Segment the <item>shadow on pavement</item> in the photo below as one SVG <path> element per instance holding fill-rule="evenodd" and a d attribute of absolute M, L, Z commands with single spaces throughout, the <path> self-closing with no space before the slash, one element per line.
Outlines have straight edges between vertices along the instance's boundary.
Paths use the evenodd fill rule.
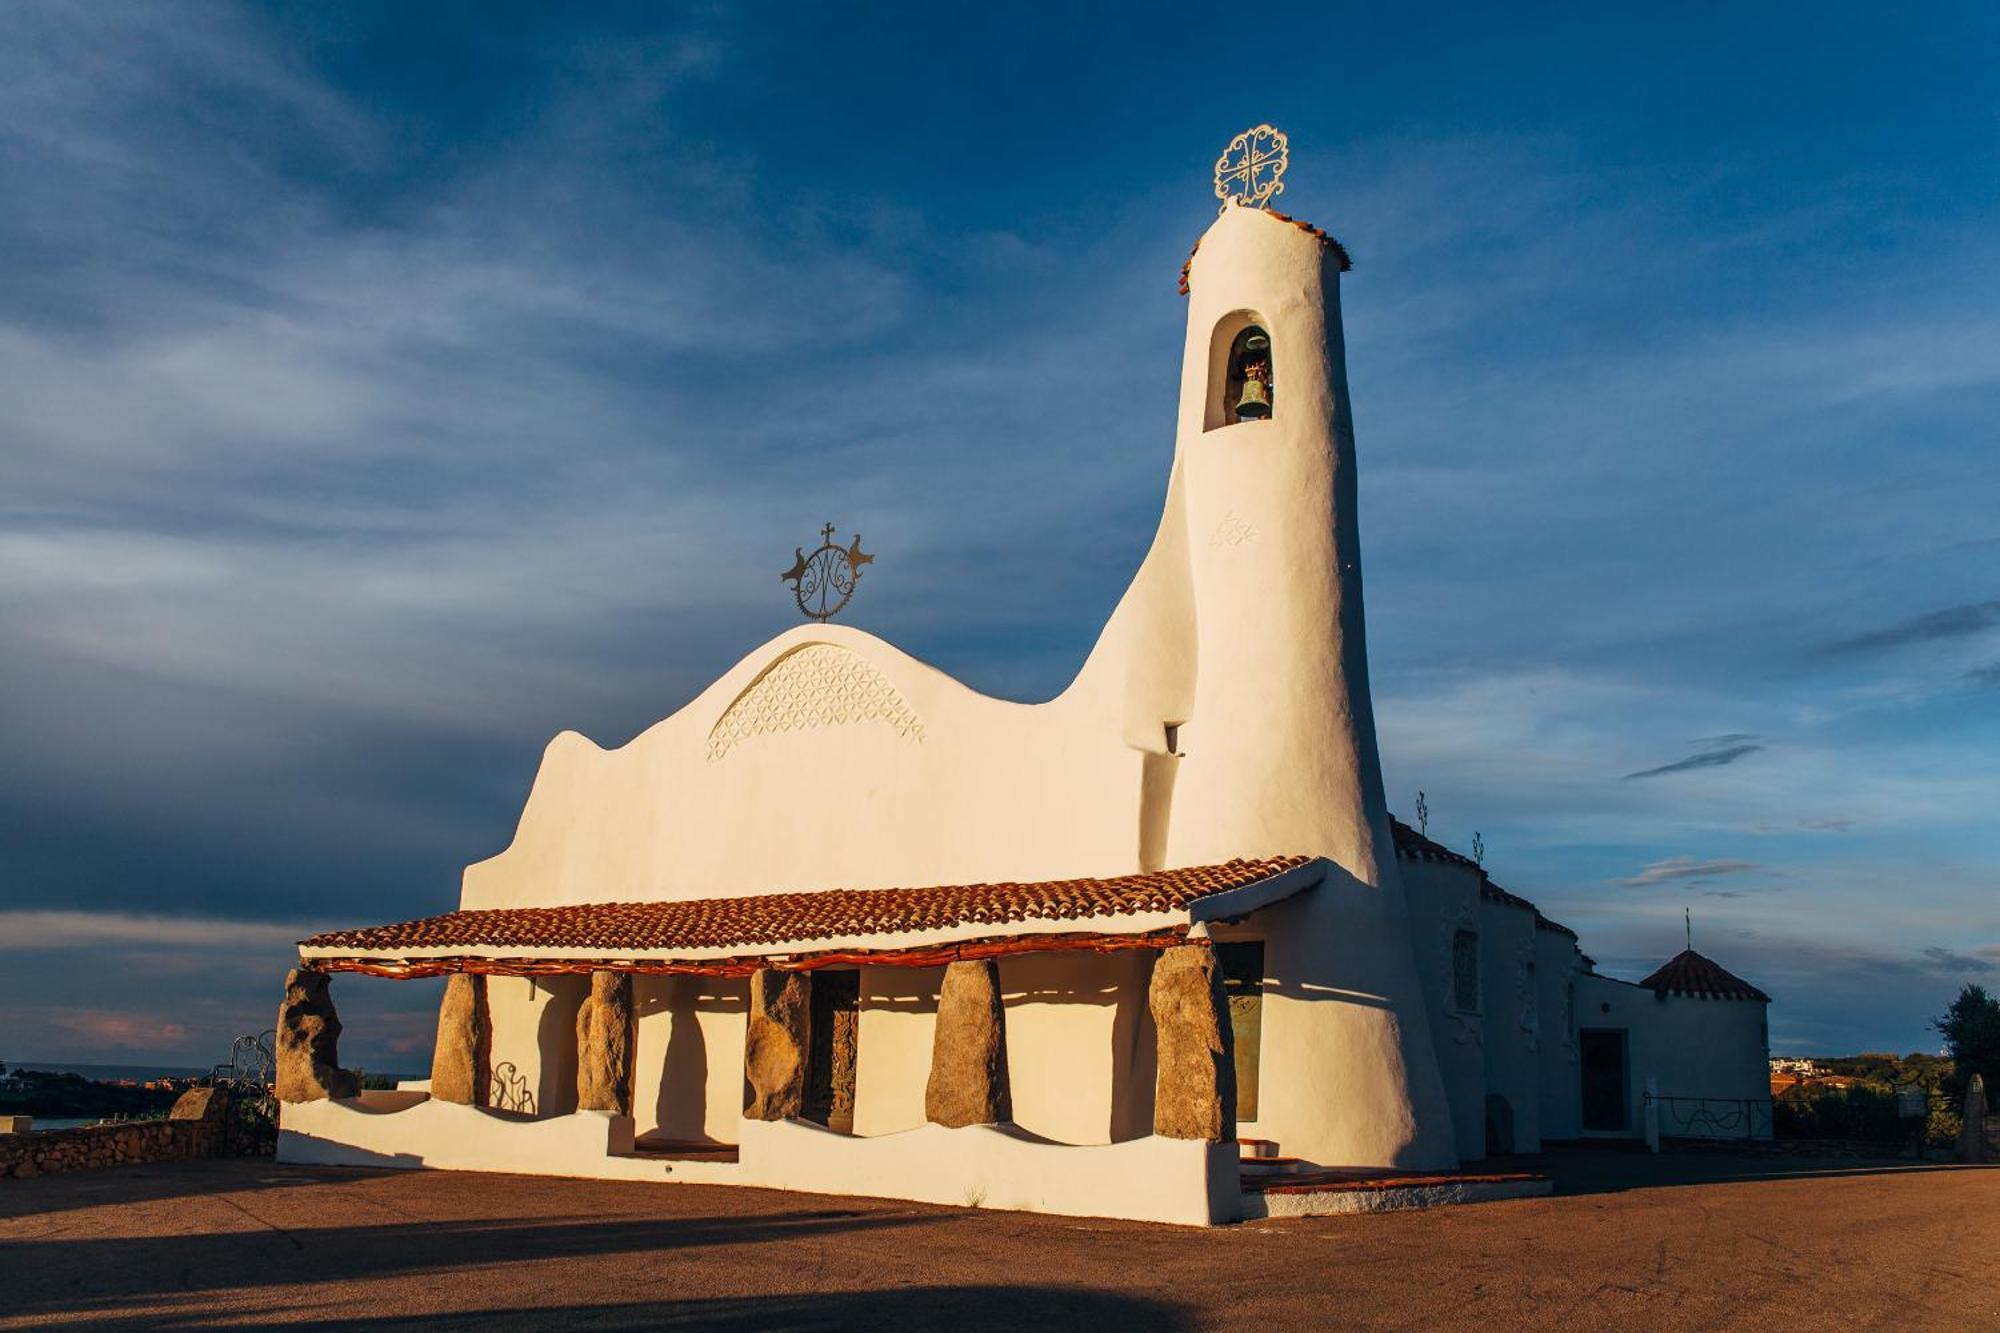
<path fill-rule="evenodd" d="M 1562 1147 L 1535 1154 L 1490 1158 L 1487 1165 L 1505 1163 L 1508 1169 L 1544 1172 L 1552 1178 L 1556 1195 L 1573 1196 L 1683 1186 L 1923 1173 L 1969 1169 L 1950 1164 L 1909 1159 L 1790 1155 L 1762 1150 L 1742 1152 L 1674 1149 L 1657 1154 L 1616 1148 Z"/>
<path fill-rule="evenodd" d="M 710 1246 L 747 1246 L 815 1239 L 853 1232 L 950 1221 L 949 1215 L 868 1213 L 844 1209 L 818 1209 L 761 1216 L 481 1219 L 281 1229 L 267 1221 L 261 1230 L 108 1238 L 74 1234 L 11 1242 L 0 1250 L 0 1289 L 6 1290 L 5 1315 L 14 1318 L 134 1317 L 140 1310 L 156 1309 L 146 1322 L 159 1325 L 158 1306 L 177 1307 L 192 1317 L 207 1294 L 296 1286 L 302 1278 L 317 1283 L 449 1272 L 462 1282 L 467 1272 L 485 1267 L 642 1252 L 656 1254 Z M 458 1326 L 461 1317 L 422 1322 Z M 648 1307 L 656 1321 L 662 1307 Z"/>
<path fill-rule="evenodd" d="M 224 1191 L 236 1193 L 350 1183 L 362 1173 L 285 1165 L 268 1158 L 239 1158 L 107 1167 L 8 1180 L 0 1191 L 0 1221 L 77 1209 L 209 1195 Z"/>
<path fill-rule="evenodd" d="M 886 1290 L 654 1301 L 596 1305 L 576 1304 L 524 1310 L 494 1309 L 444 1315 L 356 1317 L 285 1324 L 298 1330 L 401 1329 L 475 1330 L 596 1329 L 695 1329 L 771 1333 L 782 1330 L 949 1330 L 953 1333 L 1046 1328 L 1077 1328 L 1162 1333 L 1195 1328 L 1198 1322 L 1184 1309 L 1165 1301 L 1080 1288 L 1021 1286 L 937 1286 Z M 150 1321 L 148 1327 L 173 1328 L 208 1324 L 206 1315 Z"/>

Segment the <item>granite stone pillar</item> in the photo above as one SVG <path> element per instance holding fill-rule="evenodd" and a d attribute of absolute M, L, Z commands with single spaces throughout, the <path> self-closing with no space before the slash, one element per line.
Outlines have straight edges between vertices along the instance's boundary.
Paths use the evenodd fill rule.
<path fill-rule="evenodd" d="M 1149 989 L 1149 1006 L 1157 1034 L 1157 1075 L 1154 1116 L 1154 1134 L 1181 1139 L 1224 1141 L 1235 1139 L 1236 1097 L 1232 1032 L 1220 971 L 1211 948 L 1204 944 L 1186 944 L 1162 950 L 1156 962 Z"/>
<path fill-rule="evenodd" d="M 487 1105 L 490 1081 L 490 1028 L 486 997 L 486 979 L 478 974 L 458 973 L 450 976 L 441 1002 L 431 1076 L 431 1097 L 436 1100 L 475 1106 Z"/>
<path fill-rule="evenodd" d="M 926 1118 L 932 1123 L 954 1128 L 1011 1121 L 1011 1099 L 1005 1035 L 1005 1016 L 995 961 L 961 961 L 947 965 L 940 993 L 934 1031 L 932 1061 L 925 1094 Z"/>
<path fill-rule="evenodd" d="M 577 1020 L 577 1110 L 594 1110 L 629 1116 L 631 1112 L 633 1017 L 631 974 L 601 970 L 591 973 L 591 991 L 579 1009 Z"/>
<path fill-rule="evenodd" d="M 810 977 L 804 973 L 762 969 L 751 975 L 750 1004 L 745 1043 L 745 1074 L 750 1087 L 750 1101 L 744 1112 L 746 1118 L 773 1122 L 802 1115 L 804 1084 L 810 1029 Z"/>
<path fill-rule="evenodd" d="M 276 1094 L 281 1101 L 296 1102 L 355 1097 L 360 1092 L 358 1075 L 339 1067 L 337 1043 L 342 1028 L 331 998 L 329 977 L 323 972 L 301 966 L 287 973 L 284 995 L 276 1023 Z"/>
<path fill-rule="evenodd" d="M 1958 1157 L 1963 1164 L 1978 1164 L 1987 1160 L 1985 1131 L 1988 1108 L 1987 1095 L 1982 1075 L 1975 1073 L 1970 1078 L 1962 1107 L 1963 1119 L 1958 1144 Z"/>

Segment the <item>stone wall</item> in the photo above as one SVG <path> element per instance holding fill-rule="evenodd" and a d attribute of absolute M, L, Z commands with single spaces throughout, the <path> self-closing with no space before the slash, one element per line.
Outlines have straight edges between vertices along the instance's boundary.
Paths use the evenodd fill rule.
<path fill-rule="evenodd" d="M 271 1154 L 275 1135 L 255 1117 L 243 1114 L 244 1107 L 219 1089 L 204 1089 L 184 1093 L 169 1119 L 129 1122 L 29 1133 L 0 1134 L 0 1178 L 25 1177 L 120 1165 Z"/>

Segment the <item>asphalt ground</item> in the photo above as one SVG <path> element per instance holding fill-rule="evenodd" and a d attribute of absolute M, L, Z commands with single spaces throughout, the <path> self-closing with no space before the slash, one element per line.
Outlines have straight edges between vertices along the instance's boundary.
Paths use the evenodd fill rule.
<path fill-rule="evenodd" d="M 1552 1171 L 1560 1193 L 1547 1198 L 1371 1216 L 1266 1221 L 1210 1231 L 738 1189 L 444 1173 L 297 1168 L 259 1159 L 132 1167 L 0 1183 L 0 1327 L 169 1328 L 280 1324 L 308 1328 L 952 1329 L 1612 1328 L 1635 1329 L 1797 1328 L 2000 1329 L 2000 1169 L 1575 1151 L 1524 1162 Z"/>

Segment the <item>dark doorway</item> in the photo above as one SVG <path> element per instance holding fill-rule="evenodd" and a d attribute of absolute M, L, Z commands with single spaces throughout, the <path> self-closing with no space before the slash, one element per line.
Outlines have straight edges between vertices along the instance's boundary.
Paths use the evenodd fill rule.
<path fill-rule="evenodd" d="M 1506 1155 L 1516 1152 L 1513 1110 L 1505 1096 L 1497 1093 L 1489 1093 L 1485 1100 L 1485 1128 L 1486 1148 L 1488 1155 Z"/>
<path fill-rule="evenodd" d="M 1627 1106 L 1627 1034 L 1625 1030 L 1584 1030 L 1579 1033 L 1581 1079 L 1582 1125 L 1585 1130 L 1620 1131 L 1628 1129 Z"/>
<path fill-rule="evenodd" d="M 809 1056 L 804 1093 L 804 1117 L 836 1131 L 849 1134 L 853 1129 L 858 1038 L 858 970 L 827 970 L 811 973 L 811 1023 Z"/>

